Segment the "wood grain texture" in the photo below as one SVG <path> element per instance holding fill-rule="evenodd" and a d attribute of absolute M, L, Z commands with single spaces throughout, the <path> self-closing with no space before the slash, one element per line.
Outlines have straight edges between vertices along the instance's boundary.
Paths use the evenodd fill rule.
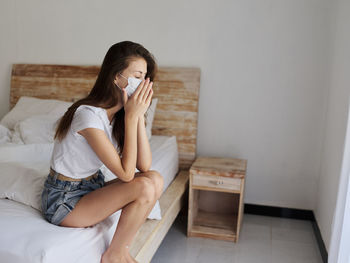
<path fill-rule="evenodd" d="M 246 173 L 247 164 L 247 160 L 242 159 L 228 158 L 213 157 L 209 157 L 199 156 L 195 161 L 190 169 L 190 174 L 197 174 L 217 176 L 222 176 L 240 178 L 244 178 Z"/>
<path fill-rule="evenodd" d="M 241 180 L 240 178 L 236 178 L 219 176 L 209 175 L 205 175 L 198 173 L 194 177 L 193 174 L 191 174 L 193 182 L 193 188 L 202 189 L 231 192 L 238 193 L 236 192 L 240 193 L 241 187 Z"/>
<path fill-rule="evenodd" d="M 240 230 L 243 218 L 244 208 L 244 189 L 245 177 L 247 166 L 247 160 L 230 158 L 210 157 L 201 156 L 196 158 L 190 169 L 189 174 L 190 177 L 189 186 L 188 220 L 187 231 L 187 236 L 192 237 L 201 237 L 217 239 L 237 242 L 239 238 Z M 200 208 L 199 196 L 203 197 L 210 192 L 216 193 L 212 200 L 217 208 L 222 202 L 222 197 L 218 193 L 228 193 L 235 197 L 233 201 L 227 204 L 235 210 L 228 213 L 226 212 L 211 211 L 202 204 Z"/>
<path fill-rule="evenodd" d="M 153 97 L 158 99 L 157 107 L 152 128 L 152 134 L 157 135 L 176 136 L 178 145 L 179 155 L 179 163 L 180 169 L 188 169 L 194 161 L 196 154 L 198 107 L 200 80 L 200 68 L 163 67 L 159 67 L 153 86 L 154 93 Z M 62 65 L 28 64 L 14 64 L 12 70 L 10 97 L 10 104 L 11 110 L 21 96 L 28 96 L 45 99 L 53 99 L 74 102 L 88 95 L 94 84 L 99 72 L 99 66 Z"/>

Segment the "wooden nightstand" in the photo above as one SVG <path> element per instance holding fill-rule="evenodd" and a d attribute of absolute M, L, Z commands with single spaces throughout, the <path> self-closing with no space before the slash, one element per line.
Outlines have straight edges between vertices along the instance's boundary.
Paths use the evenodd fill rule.
<path fill-rule="evenodd" d="M 239 237 L 240 228 L 243 216 L 244 208 L 244 204 L 243 200 L 245 179 L 247 164 L 247 160 L 227 158 L 205 157 L 198 157 L 192 165 L 190 169 L 188 217 L 187 236 L 206 237 L 237 242 Z"/>

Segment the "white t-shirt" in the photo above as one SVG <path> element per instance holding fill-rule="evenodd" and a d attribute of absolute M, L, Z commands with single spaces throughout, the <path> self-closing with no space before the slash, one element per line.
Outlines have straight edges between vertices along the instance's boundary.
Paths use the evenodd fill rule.
<path fill-rule="evenodd" d="M 59 173 L 72 178 L 84 178 L 93 174 L 101 168 L 103 164 L 84 137 L 77 132 L 86 128 L 97 128 L 105 131 L 106 134 L 116 149 L 117 149 L 117 143 L 112 136 L 112 132 L 114 121 L 110 125 L 106 110 L 102 108 L 88 105 L 80 105 L 76 110 L 70 127 L 65 138 L 60 142 L 56 139 L 55 139 L 53 151 L 50 163 L 50 167 Z"/>

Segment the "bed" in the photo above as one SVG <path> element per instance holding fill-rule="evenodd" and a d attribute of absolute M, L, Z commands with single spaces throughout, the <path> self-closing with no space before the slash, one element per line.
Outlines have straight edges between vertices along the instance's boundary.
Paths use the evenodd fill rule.
<path fill-rule="evenodd" d="M 195 158 L 196 150 L 197 122 L 200 75 L 199 68 L 160 67 L 153 86 L 154 96 L 158 101 L 152 127 L 152 137 L 150 141 L 153 156 L 152 169 L 158 170 L 165 177 L 163 192 L 159 200 L 161 219 L 156 220 L 147 219 L 137 233 L 130 248 L 130 252 L 139 263 L 150 262 L 163 239 L 184 204 L 186 190 L 188 183 L 188 170 Z M 45 221 L 38 210 L 28 205 L 7 199 L 0 199 L 0 258 L 5 262 L 99 262 L 99 257 L 109 244 L 118 222 L 121 210 L 118 211 L 104 221 L 90 228 L 68 228 L 55 226 Z M 10 108 L 14 107 L 21 96 L 28 96 L 43 99 L 55 99 L 69 102 L 73 102 L 87 95 L 93 85 L 99 71 L 99 66 L 53 65 L 29 64 L 15 64 L 12 71 L 10 97 Z M 32 157 L 39 159 L 36 169 L 48 169 L 47 155 L 44 151 L 50 151 L 51 144 L 41 146 L 40 153 Z M 18 154 L 10 147 L 1 153 L 7 161 L 20 161 Z M 67 253 L 66 243 L 69 242 L 71 253 Z M 33 145 L 31 151 L 38 151 L 37 146 Z"/>

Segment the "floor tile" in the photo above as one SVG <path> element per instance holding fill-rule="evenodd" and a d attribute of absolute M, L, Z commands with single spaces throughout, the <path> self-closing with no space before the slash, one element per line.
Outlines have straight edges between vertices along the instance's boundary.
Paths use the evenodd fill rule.
<path fill-rule="evenodd" d="M 275 217 L 271 217 L 271 226 L 274 228 L 280 228 L 298 230 L 302 230 L 306 231 L 313 232 L 312 224 L 311 221 L 305 220 L 292 219 Z"/>
<path fill-rule="evenodd" d="M 288 241 L 292 241 L 297 242 L 308 244 L 314 244 L 316 240 L 315 241 L 314 233 L 311 231 L 294 229 L 290 228 L 272 228 L 272 240 Z"/>
<path fill-rule="evenodd" d="M 237 243 L 233 242 L 199 237 L 187 237 L 187 219 L 183 216 L 178 216 L 152 259 L 151 263 L 205 263 L 209 262 L 218 263 L 322 263 L 321 256 L 314 236 L 311 222 L 309 221 L 244 214 L 239 240 Z"/>
<path fill-rule="evenodd" d="M 300 242 L 286 241 L 276 240 L 272 240 L 272 263 L 283 262 L 289 262 L 293 263 L 306 262 L 318 263 L 322 262 L 318 249 L 314 244 L 307 244 Z"/>
<path fill-rule="evenodd" d="M 199 256 L 197 258 L 196 263 L 211 263 L 215 262 L 219 263 L 233 263 L 238 261 L 234 261 L 235 259 L 235 253 L 234 249 L 225 247 L 218 247 L 220 246 L 214 247 L 205 247 L 203 246 L 199 252 Z"/>

